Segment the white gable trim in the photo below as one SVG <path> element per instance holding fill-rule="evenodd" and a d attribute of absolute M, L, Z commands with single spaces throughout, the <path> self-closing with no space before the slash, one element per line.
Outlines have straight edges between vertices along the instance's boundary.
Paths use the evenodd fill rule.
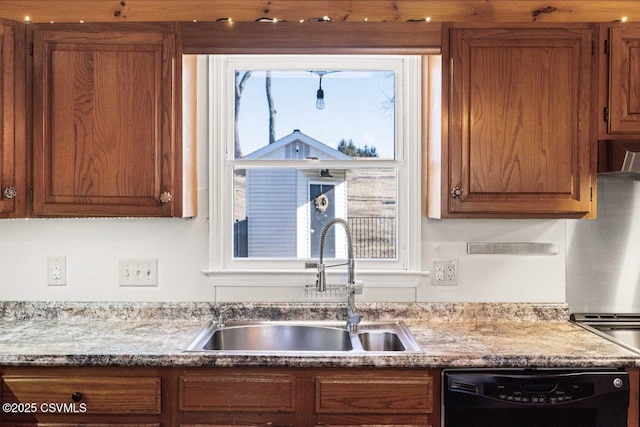
<path fill-rule="evenodd" d="M 267 156 L 275 151 L 282 149 L 291 143 L 297 140 L 304 144 L 306 144 L 320 152 L 325 153 L 330 160 L 353 160 L 353 158 L 337 150 L 332 148 L 321 142 L 303 133 L 296 129 L 290 134 L 282 138 L 243 157 L 243 159 L 252 160 L 259 159 Z"/>

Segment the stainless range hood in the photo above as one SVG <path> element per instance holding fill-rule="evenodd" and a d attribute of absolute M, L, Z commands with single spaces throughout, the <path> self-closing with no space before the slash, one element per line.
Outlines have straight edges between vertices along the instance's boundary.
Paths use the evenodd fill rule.
<path fill-rule="evenodd" d="M 598 156 L 598 173 L 613 174 L 640 174 L 640 141 L 631 140 L 629 141 L 622 141 L 618 140 L 610 141 L 599 141 Z"/>
<path fill-rule="evenodd" d="M 635 151 L 625 150 L 626 151 L 622 165 L 621 172 L 640 173 L 640 152 Z"/>

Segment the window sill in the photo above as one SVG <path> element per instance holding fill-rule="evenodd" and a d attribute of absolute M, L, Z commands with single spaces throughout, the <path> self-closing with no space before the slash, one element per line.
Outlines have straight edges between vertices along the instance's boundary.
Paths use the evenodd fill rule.
<path fill-rule="evenodd" d="M 316 275 L 315 270 L 304 271 L 268 269 L 254 270 L 203 270 L 203 274 L 208 276 L 213 285 L 227 287 L 260 286 L 298 287 L 315 283 Z M 430 273 L 426 271 L 385 270 L 365 270 L 356 272 L 356 280 L 362 281 L 365 287 L 418 287 Z M 344 283 L 347 272 L 341 271 L 327 272 L 328 283 Z"/>

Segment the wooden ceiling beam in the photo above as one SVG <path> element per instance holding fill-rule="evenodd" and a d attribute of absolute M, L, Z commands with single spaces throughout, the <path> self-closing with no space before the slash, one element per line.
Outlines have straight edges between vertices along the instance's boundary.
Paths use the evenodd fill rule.
<path fill-rule="evenodd" d="M 441 44 L 441 23 L 418 23 L 414 24 L 396 23 L 341 23 L 332 25 L 322 24 L 306 25 L 290 22 L 282 22 L 275 24 L 237 22 L 232 24 L 184 23 L 182 36 L 184 53 L 213 54 L 229 54 L 234 53 L 259 54 L 339 54 L 343 53 L 356 54 L 415 54 L 419 55 L 439 53 Z"/>
<path fill-rule="evenodd" d="M 622 16 L 627 16 L 630 22 L 640 22 L 640 9 L 637 0 L 551 0 L 544 2 L 531 0 L 306 0 L 0 0 L 0 18 L 24 21 L 27 15 L 32 22 L 115 22 L 184 21 L 212 22 L 222 18 L 231 18 L 237 22 L 251 22 L 262 17 L 297 22 L 329 16 L 333 22 L 404 22 L 429 18 L 433 22 L 607 22 L 620 20 Z"/>

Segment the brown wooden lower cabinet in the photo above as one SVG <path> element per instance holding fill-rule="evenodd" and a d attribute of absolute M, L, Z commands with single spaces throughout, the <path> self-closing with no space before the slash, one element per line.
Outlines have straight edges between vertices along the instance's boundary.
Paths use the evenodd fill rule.
<path fill-rule="evenodd" d="M 132 368 L 9 367 L 0 369 L 3 411 L 0 415 L 0 426 L 85 427 L 174 427 L 253 426 L 264 425 L 306 427 L 329 425 L 340 426 L 385 425 L 438 427 L 440 415 L 439 402 L 440 372 L 436 370 L 387 368 L 183 368 Z"/>
<path fill-rule="evenodd" d="M 0 426 L 23 427 L 174 427 L 277 426 L 311 427 L 316 426 L 419 426 L 440 427 L 440 370 L 396 368 L 278 368 L 245 367 L 227 368 L 64 367 L 0 367 L 2 411 L 0 415 Z M 630 369 L 631 389 L 628 427 L 639 427 L 640 369 Z"/>
<path fill-rule="evenodd" d="M 223 368 L 207 370 L 184 370 L 178 378 L 180 423 L 182 427 L 200 426 L 245 425 L 309 426 L 324 425 L 343 426 L 374 425 L 439 426 L 439 404 L 435 398 L 439 392 L 439 372 L 420 369 L 337 368 L 331 369 Z"/>

